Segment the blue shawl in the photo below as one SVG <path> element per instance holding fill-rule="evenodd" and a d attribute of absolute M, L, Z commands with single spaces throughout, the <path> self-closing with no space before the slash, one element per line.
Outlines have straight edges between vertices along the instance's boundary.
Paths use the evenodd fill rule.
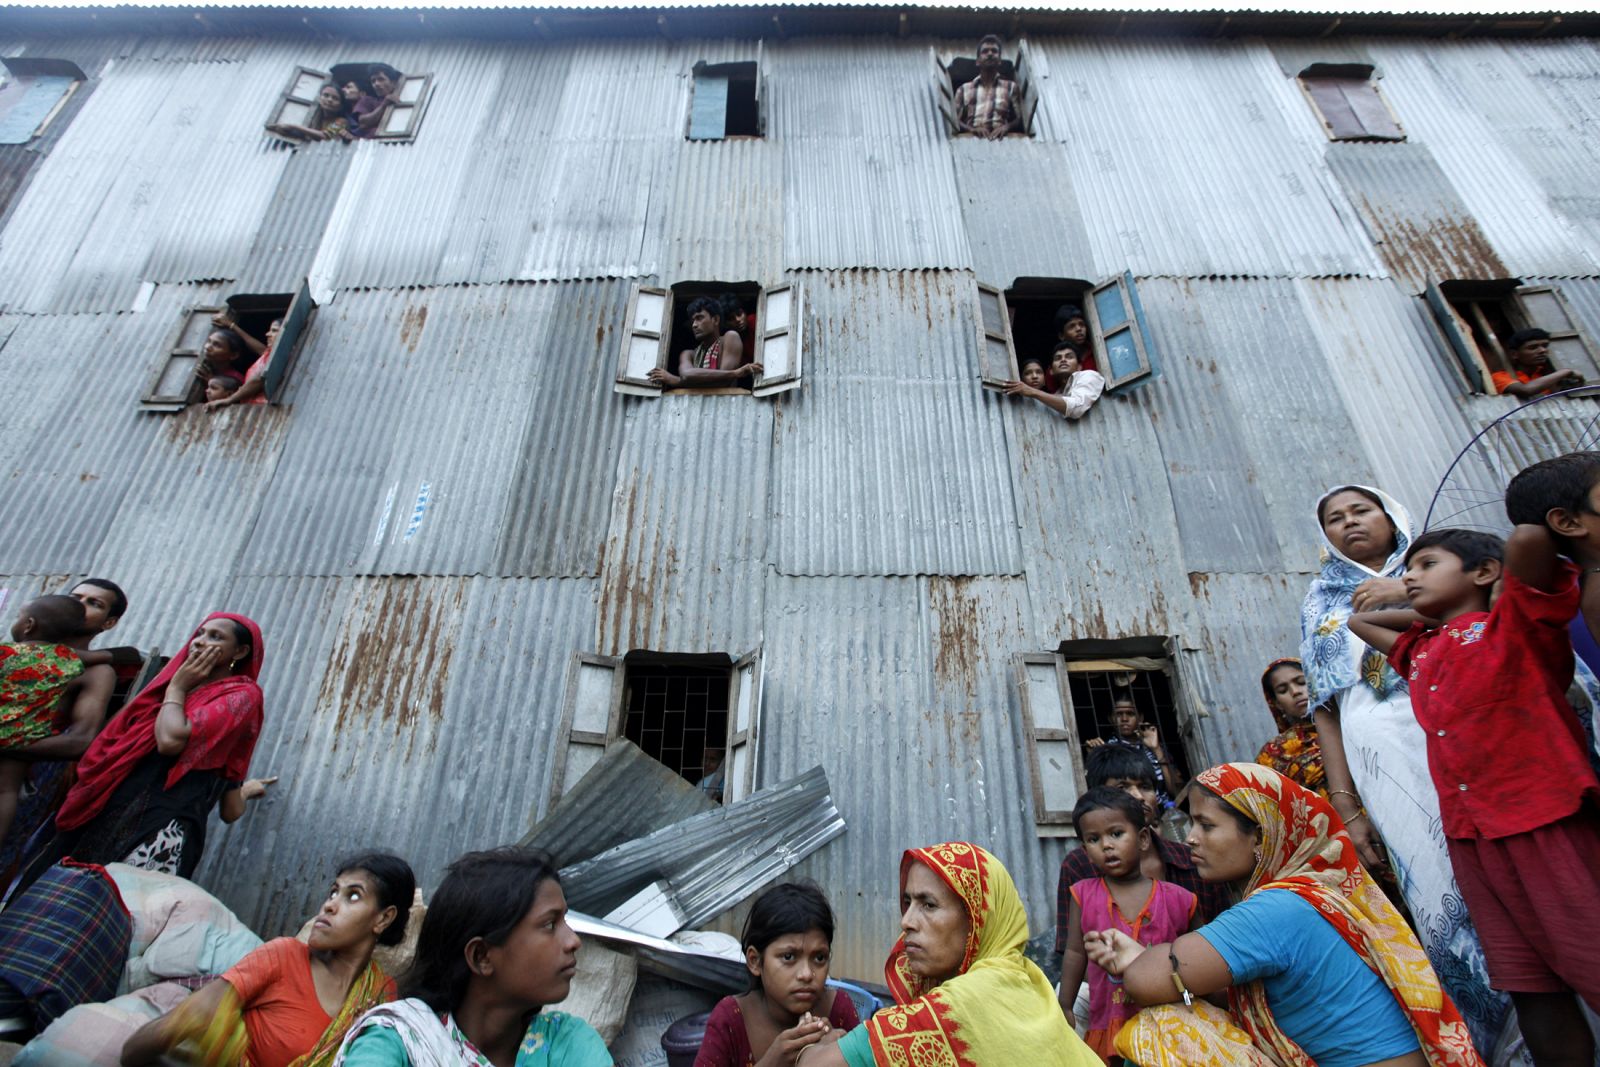
<path fill-rule="evenodd" d="M 1320 575 L 1312 581 L 1302 607 L 1300 656 L 1310 690 L 1310 708 L 1318 708 L 1340 693 L 1359 683 L 1367 685 L 1381 698 L 1404 686 L 1402 680 L 1388 665 L 1385 657 L 1359 640 L 1346 626 L 1355 588 L 1372 577 L 1400 577 L 1404 571 L 1404 557 L 1414 533 L 1409 514 L 1399 503 L 1383 491 L 1360 485 L 1380 499 L 1397 532 L 1396 546 L 1380 573 L 1346 557 L 1331 544 L 1318 522 L 1317 529 L 1322 546 Z M 1317 500 L 1317 508 L 1336 490 L 1330 490 Z"/>

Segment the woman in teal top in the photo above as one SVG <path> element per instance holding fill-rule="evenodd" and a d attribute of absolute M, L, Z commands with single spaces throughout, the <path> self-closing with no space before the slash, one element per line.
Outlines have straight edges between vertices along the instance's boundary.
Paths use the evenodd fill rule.
<path fill-rule="evenodd" d="M 334 1065 L 345 1067 L 609 1067 L 613 1062 L 598 1032 L 576 1016 L 541 1009 L 566 997 L 575 971 L 579 939 L 566 922 L 566 901 L 554 868 L 540 852 L 509 848 L 467 854 L 451 865 L 424 918 L 414 962 L 400 987 L 406 998 L 368 1011 L 351 1029 Z"/>

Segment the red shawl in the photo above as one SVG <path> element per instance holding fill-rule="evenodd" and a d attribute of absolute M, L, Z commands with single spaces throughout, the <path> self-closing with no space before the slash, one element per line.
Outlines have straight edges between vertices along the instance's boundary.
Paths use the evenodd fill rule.
<path fill-rule="evenodd" d="M 257 680 L 263 659 L 263 640 L 259 626 L 245 616 L 213 612 L 201 624 L 222 618 L 242 624 L 251 634 L 251 656 L 244 672 L 202 685 L 187 694 L 184 711 L 191 728 L 190 739 L 167 776 L 165 787 L 169 789 L 191 771 L 218 770 L 228 781 L 243 781 L 263 722 L 263 699 Z M 155 726 L 168 684 L 187 658 L 198 629 L 152 682 L 124 707 L 94 740 L 77 765 L 77 778 L 57 815 L 56 824 L 59 830 L 77 830 L 102 812 L 111 795 L 141 760 L 156 751 Z"/>

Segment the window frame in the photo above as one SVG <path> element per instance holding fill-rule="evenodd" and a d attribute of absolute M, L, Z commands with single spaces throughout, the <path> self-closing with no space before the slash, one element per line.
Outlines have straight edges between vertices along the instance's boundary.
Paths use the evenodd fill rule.
<path fill-rule="evenodd" d="M 1330 141 L 1404 142 L 1407 138 L 1404 127 L 1379 87 L 1374 66 L 1362 64 L 1313 64 L 1303 69 L 1294 79 Z M 1331 116 L 1318 97 L 1318 92 L 1328 92 L 1336 89 L 1346 108 L 1359 127 L 1359 132 L 1341 131 L 1336 122 L 1339 116 Z M 1387 120 L 1393 130 L 1373 129 L 1368 120 Z M 1363 92 L 1351 93 L 1353 88 L 1370 93 L 1371 100 L 1362 99 Z"/>
<path fill-rule="evenodd" d="M 1009 381 L 1019 380 L 1020 374 L 1010 315 L 1005 290 L 975 278 L 974 310 L 976 317 L 979 378 L 984 389 L 1003 391 Z M 993 330 L 986 324 L 984 301 L 990 295 L 997 301 L 1001 329 Z M 1006 356 L 1005 378 L 998 376 L 1002 371 L 996 364 L 994 344 L 1003 345 Z"/>
<path fill-rule="evenodd" d="M 1020 695 L 1021 720 L 1035 823 L 1039 836 L 1077 838 L 1072 822 L 1072 805 L 1053 809 L 1048 804 L 1044 765 L 1038 745 L 1065 743 L 1071 758 L 1071 767 L 1056 771 L 1069 777 L 1063 787 L 1065 795 L 1075 798 L 1082 793 L 1086 778 L 1083 753 L 1068 681 L 1067 661 L 1060 652 L 1041 653 L 1020 652 L 1012 654 L 1013 678 Z M 1045 691 L 1036 691 L 1031 668 L 1048 667 L 1063 726 L 1041 726 L 1038 699 Z"/>
<path fill-rule="evenodd" d="M 304 122 L 286 122 L 283 116 L 285 109 L 291 105 L 310 109 L 317 106 L 315 91 L 307 100 L 296 95 L 296 88 L 304 77 L 309 75 L 317 81 L 319 91 L 321 85 L 332 81 L 332 73 L 298 65 L 285 88 L 278 94 L 277 101 L 264 125 L 265 133 L 288 144 L 301 144 L 299 140 L 273 131 L 271 127 L 275 125 L 304 125 Z M 308 110 L 302 118 L 310 116 Z"/>
<path fill-rule="evenodd" d="M 1500 338 L 1477 304 L 1498 303 L 1500 312 L 1513 329 L 1536 327 L 1551 333 L 1551 366 L 1555 369 L 1576 369 L 1593 382 L 1600 373 L 1600 351 L 1584 329 L 1558 284 L 1523 285 L 1520 279 L 1439 279 L 1429 276 L 1422 295 L 1456 361 L 1469 395 L 1502 396 L 1491 381 L 1496 369 L 1511 370 L 1511 363 Z M 1476 325 L 1493 349 L 1485 354 L 1457 302 L 1472 302 Z M 1450 296 L 1443 287 L 1457 285 L 1483 286 L 1483 295 Z M 1560 322 L 1541 312 L 1532 302 L 1533 298 L 1548 297 Z M 1580 359 L 1573 360 L 1569 346 L 1577 346 Z"/>
<path fill-rule="evenodd" d="M 203 340 L 199 348 L 189 348 L 184 345 L 184 338 L 189 335 L 192 324 L 198 319 L 209 325 L 212 316 L 228 309 L 225 303 L 214 305 L 197 305 L 180 312 L 180 321 L 171 343 L 167 345 L 156 365 L 149 385 L 141 394 L 140 406 L 143 410 L 159 413 L 177 413 L 196 403 L 199 396 L 203 396 L 204 384 L 199 381 L 195 373 L 203 359 Z M 186 378 L 187 386 L 182 394 L 163 394 L 159 392 L 163 382 L 169 380 L 169 368 L 178 360 L 190 360 L 191 368 Z M 204 336 L 211 334 L 208 328 Z"/>
<path fill-rule="evenodd" d="M 1014 57 L 1008 61 L 1002 53 L 1002 62 L 1011 65 L 1011 78 L 1017 85 L 1017 110 L 1022 120 L 1022 127 L 1008 136 L 1020 135 L 1032 139 L 1035 135 L 1034 125 L 1039 105 L 1039 97 L 1032 74 L 1026 37 L 1017 39 Z M 935 96 L 937 105 L 947 127 L 947 135 L 952 138 L 973 136 L 960 128 L 951 68 L 957 61 L 976 62 L 976 57 L 961 55 L 932 46 L 931 51 L 934 63 L 936 86 Z"/>
<path fill-rule="evenodd" d="M 66 84 L 57 91 L 49 106 L 23 136 L 13 140 L 0 140 L 3 145 L 27 145 L 43 135 L 88 78 L 82 69 L 70 61 L 46 58 L 20 57 L 0 57 L 0 64 L 5 70 L 5 79 L 0 84 L 0 99 L 16 85 L 16 98 L 0 114 L 0 130 L 9 124 L 13 112 L 26 103 L 41 86 L 41 79 L 66 79 Z"/>
<path fill-rule="evenodd" d="M 768 343 L 775 338 L 787 336 L 789 352 L 789 368 L 780 374 L 770 375 L 765 372 L 756 380 L 751 391 L 753 396 L 764 397 L 799 388 L 802 383 L 803 371 L 805 296 L 803 282 L 787 282 L 782 284 L 762 289 L 758 302 L 756 350 L 751 359 L 764 365 Z M 769 299 L 774 293 L 789 292 L 789 320 L 781 327 L 772 329 L 768 315 Z"/>
<path fill-rule="evenodd" d="M 560 720 L 556 735 L 558 747 L 549 776 L 547 812 L 602 758 L 608 745 L 623 738 L 627 678 L 626 657 L 578 651 L 569 662 Z M 724 806 L 749 796 L 760 788 L 759 755 L 764 716 L 762 697 L 764 678 L 761 644 L 740 656 L 721 654 L 729 682 L 728 732 L 724 747 Z M 672 664 L 680 654 L 649 652 L 652 660 Z M 683 660 L 706 666 L 706 654 L 681 654 Z"/>
<path fill-rule="evenodd" d="M 430 72 L 419 74 L 402 74 L 398 92 L 403 102 L 386 108 L 384 118 L 370 139 L 388 143 L 410 142 L 415 140 L 433 91 L 434 74 Z M 411 118 L 405 129 L 398 132 L 388 132 L 394 115 L 401 110 L 411 111 Z M 422 82 L 416 93 L 414 102 L 405 102 L 408 87 L 415 82 Z"/>
<path fill-rule="evenodd" d="M 1086 293 L 1083 305 L 1099 371 L 1106 381 L 1105 391 L 1109 393 L 1159 374 L 1157 351 L 1138 293 L 1135 279 L 1130 270 L 1096 282 Z M 1119 340 L 1124 330 L 1129 334 L 1138 366 L 1127 373 L 1114 374 L 1113 338 Z M 1121 322 L 1106 328 L 1101 318 L 1100 295 L 1114 289 L 1118 292 L 1124 317 Z"/>
<path fill-rule="evenodd" d="M 265 398 L 271 406 L 281 403 L 282 386 L 292 370 L 317 307 L 310 290 L 309 279 L 304 279 L 281 317 L 283 322 L 277 342 L 262 376 Z"/>
<path fill-rule="evenodd" d="M 1587 381 L 1594 382 L 1600 375 L 1600 358 L 1594 343 L 1583 329 L 1581 320 L 1575 315 L 1560 286 L 1555 284 L 1519 285 L 1506 300 L 1505 309 L 1509 318 L 1525 327 L 1537 327 L 1551 333 L 1551 366 L 1557 369 L 1575 369 L 1585 374 Z M 1558 323 L 1537 313 L 1529 303 L 1530 297 L 1549 296 L 1563 321 Z M 1577 365 L 1565 355 L 1557 359 L 1558 346 L 1575 344 L 1580 350 L 1587 365 Z"/>
<path fill-rule="evenodd" d="M 613 391 L 627 395 L 660 396 L 663 391 L 661 386 L 644 375 L 630 375 L 631 357 L 635 341 L 639 339 L 655 340 L 657 352 L 654 368 L 664 368 L 668 358 L 667 348 L 672 334 L 671 326 L 674 307 L 674 293 L 670 286 L 648 286 L 641 283 L 633 283 L 627 307 L 625 330 L 619 352 Z M 661 297 L 663 302 L 660 318 L 654 327 L 639 324 L 640 296 Z"/>
<path fill-rule="evenodd" d="M 786 281 L 774 286 L 757 286 L 757 334 L 752 339 L 751 362 L 763 362 L 767 340 L 785 336 L 789 337 L 790 370 L 774 375 L 763 374 L 748 388 L 741 386 L 666 389 L 647 378 L 647 371 L 630 374 L 630 365 L 637 371 L 639 364 L 629 362 L 636 341 L 654 342 L 657 351 L 653 367 L 675 372 L 670 351 L 678 284 L 696 288 L 705 283 L 685 281 L 669 285 L 647 285 L 638 281 L 631 286 L 613 382 L 613 392 L 625 395 L 656 397 L 672 394 L 771 396 L 799 388 L 804 379 L 806 292 L 802 281 Z M 781 327 L 769 327 L 768 298 L 772 293 L 791 292 L 789 321 Z M 647 296 L 662 299 L 661 320 L 656 324 L 639 322 L 641 298 Z M 743 288 L 753 283 L 725 283 Z"/>
<path fill-rule="evenodd" d="M 758 39 L 756 57 L 752 59 L 714 63 L 698 60 L 690 69 L 690 98 L 686 118 L 684 140 L 702 142 L 765 138 L 767 131 L 764 52 L 764 40 Z M 728 99 L 735 68 L 742 68 L 748 66 L 754 67 L 753 92 L 757 132 L 732 134 L 727 133 Z M 710 110 L 697 107 L 703 98 L 701 91 L 702 84 L 719 80 L 722 86 L 721 103 L 721 122 L 719 132 L 711 133 L 709 125 L 697 132 L 697 118 L 711 119 Z"/>

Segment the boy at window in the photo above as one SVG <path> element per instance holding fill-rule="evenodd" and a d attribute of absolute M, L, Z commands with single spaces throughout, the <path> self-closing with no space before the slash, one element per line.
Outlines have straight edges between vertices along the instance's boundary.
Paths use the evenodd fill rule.
<path fill-rule="evenodd" d="M 1097 371 L 1081 369 L 1079 350 L 1069 342 L 1063 341 L 1057 344 L 1050 369 L 1059 387 L 1059 392 L 1051 393 L 1022 381 L 1008 382 L 1004 391 L 1009 395 L 1025 396 L 1038 400 L 1067 419 L 1081 419 L 1099 399 L 1105 388 L 1105 380 Z"/>
<path fill-rule="evenodd" d="M 207 404 L 229 397 L 238 389 L 241 383 L 234 377 L 226 375 L 215 375 L 208 379 L 205 389 L 204 397 Z"/>
<path fill-rule="evenodd" d="M 998 139 L 1021 128 L 1021 117 L 1017 106 L 1019 93 L 1015 81 L 999 77 L 1001 61 L 1001 41 L 996 35 L 988 35 L 980 40 L 977 52 L 978 77 L 957 87 L 955 95 L 959 131 L 988 139 Z"/>
<path fill-rule="evenodd" d="M 666 388 L 702 388 L 738 385 L 753 381 L 764 370 L 760 363 L 746 362 L 743 342 L 737 331 L 723 328 L 723 308 L 720 301 L 709 296 L 700 296 L 690 303 L 687 310 L 690 329 L 697 346 L 679 354 L 677 375 L 658 367 L 648 371 L 648 379 Z"/>
<path fill-rule="evenodd" d="M 1090 738 L 1085 747 L 1092 749 L 1105 745 L 1119 746 L 1138 752 L 1150 763 L 1158 786 L 1163 795 L 1163 806 L 1171 806 L 1171 799 L 1182 786 L 1185 779 L 1173 765 L 1160 742 L 1158 728 L 1155 724 L 1144 722 L 1132 695 L 1125 692 L 1115 697 L 1111 716 L 1114 733 L 1110 739 Z"/>
<path fill-rule="evenodd" d="M 1512 367 L 1511 371 L 1496 371 L 1491 376 L 1497 393 L 1528 399 L 1561 389 L 1583 384 L 1584 378 L 1580 373 L 1571 369 L 1555 370 L 1549 360 L 1551 334 L 1542 329 L 1531 328 L 1515 331 L 1507 342 L 1508 355 Z"/>
<path fill-rule="evenodd" d="M 390 109 L 400 101 L 398 94 L 402 75 L 398 70 L 385 64 L 375 64 L 369 69 L 368 82 L 370 93 L 361 95 L 350 111 L 354 122 L 351 132 L 355 137 L 366 138 L 377 136 Z"/>
<path fill-rule="evenodd" d="M 724 319 L 727 328 L 738 333 L 742 341 L 745 353 L 753 353 L 756 316 L 746 310 L 740 297 L 730 292 L 722 294 L 720 301 L 723 307 Z"/>
<path fill-rule="evenodd" d="M 1065 304 L 1058 308 L 1055 317 L 1058 334 L 1057 340 L 1070 342 L 1079 350 L 1082 369 L 1098 370 L 1089 339 L 1089 330 L 1087 321 L 1080 306 L 1072 304 Z"/>

